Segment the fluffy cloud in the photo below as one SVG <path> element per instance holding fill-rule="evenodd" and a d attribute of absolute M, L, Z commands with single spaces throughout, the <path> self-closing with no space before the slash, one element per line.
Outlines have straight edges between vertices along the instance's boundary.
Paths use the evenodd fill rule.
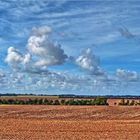
<path fill-rule="evenodd" d="M 122 69 L 117 69 L 116 71 L 116 75 L 120 80 L 131 81 L 137 81 L 139 77 L 137 73 L 138 72 L 132 71 L 130 71 Z"/>
<path fill-rule="evenodd" d="M 31 54 L 36 56 L 37 58 L 38 56 L 38 60 L 35 65 L 40 66 L 44 66 L 59 65 L 64 63 L 67 57 L 67 56 L 64 52 L 64 51 L 61 47 L 61 45 L 57 44 L 55 44 L 49 40 L 48 39 L 45 35 L 41 35 L 43 36 L 32 36 L 29 38 L 27 46 L 29 51 Z"/>
<path fill-rule="evenodd" d="M 131 81 L 138 81 L 139 78 L 137 72 L 129 71 L 121 69 L 117 69 L 115 75 L 105 74 L 104 70 L 100 66 L 100 60 L 97 56 L 92 53 L 91 49 L 87 49 L 79 56 L 75 59 L 74 57 L 68 57 L 65 53 L 60 44 L 56 44 L 50 40 L 49 35 L 53 29 L 47 26 L 43 26 L 41 27 L 34 27 L 29 38 L 26 46 L 27 52 L 26 54 L 22 54 L 19 50 L 13 47 L 9 47 L 7 51 L 7 55 L 4 61 L 14 68 L 19 70 L 19 74 L 17 71 L 16 75 L 13 73 L 6 76 L 0 73 L 0 86 L 7 84 L 9 89 L 17 87 L 16 89 L 31 91 L 31 89 L 38 90 L 42 89 L 45 91 L 56 89 L 59 91 L 65 91 L 69 90 L 74 92 L 77 91 L 81 92 L 86 91 L 97 93 L 101 93 L 106 91 L 108 93 L 117 91 L 118 87 L 120 87 L 125 83 L 131 87 L 133 82 Z M 64 62 L 69 59 L 71 63 L 75 63 L 90 74 L 79 75 L 62 72 L 62 73 L 48 71 L 48 66 L 60 65 L 64 63 Z M 24 71 L 25 73 L 21 73 Z"/>
<path fill-rule="evenodd" d="M 48 35 L 51 31 L 51 28 L 47 26 L 43 26 L 41 27 L 34 27 L 32 30 L 31 36 L 29 38 L 26 46 L 27 46 L 28 53 L 24 55 L 21 53 L 16 49 L 13 47 L 9 47 L 7 53 L 7 55 L 5 61 L 6 62 L 11 66 L 14 68 L 18 68 L 21 67 L 25 69 L 26 67 L 26 70 L 31 72 L 34 71 L 34 72 L 41 71 L 47 71 L 47 67 L 50 66 L 63 64 L 66 60 L 68 57 L 64 52 L 64 51 L 59 44 L 56 44 L 49 39 Z M 21 64 L 22 66 L 18 65 Z"/>
<path fill-rule="evenodd" d="M 101 69 L 99 65 L 100 65 L 100 61 L 99 58 L 96 57 L 92 52 L 90 48 L 89 48 L 85 50 L 83 54 L 79 56 L 76 60 L 76 63 L 82 68 L 86 70 L 92 74 L 95 75 L 100 75 L 104 74 L 103 70 Z"/>
<path fill-rule="evenodd" d="M 23 55 L 18 51 L 20 50 L 18 50 L 13 47 L 9 47 L 7 53 L 7 57 L 6 55 L 5 62 L 6 62 L 14 68 L 16 68 L 20 65 L 18 64 L 25 64 L 29 62 L 30 60 L 30 54 Z"/>

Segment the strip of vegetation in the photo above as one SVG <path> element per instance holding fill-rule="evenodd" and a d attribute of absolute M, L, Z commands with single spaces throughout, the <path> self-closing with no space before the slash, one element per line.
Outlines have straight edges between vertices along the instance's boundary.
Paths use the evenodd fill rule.
<path fill-rule="evenodd" d="M 38 98 L 34 99 L 24 100 L 11 99 L 5 100 L 7 99 L 0 100 L 0 104 L 8 104 L 23 105 L 108 105 L 107 100 L 108 99 L 104 98 L 98 97 L 100 98 L 96 98 L 92 100 L 73 100 L 75 99 L 71 100 L 56 100 L 40 99 L 36 99 Z"/>
<path fill-rule="evenodd" d="M 135 106 L 140 105 L 140 99 L 139 101 L 131 100 L 132 101 L 128 100 L 122 99 L 121 100 L 118 104 L 118 105 L 125 106 L 132 106 L 137 105 Z"/>

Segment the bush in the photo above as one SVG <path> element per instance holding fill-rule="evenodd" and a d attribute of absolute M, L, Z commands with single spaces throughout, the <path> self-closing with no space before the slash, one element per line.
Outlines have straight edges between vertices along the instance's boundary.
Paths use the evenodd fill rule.
<path fill-rule="evenodd" d="M 60 104 L 59 100 L 55 100 L 53 103 L 53 105 L 60 105 Z"/>
<path fill-rule="evenodd" d="M 43 99 L 39 99 L 38 102 L 39 105 L 42 105 L 43 103 Z"/>
<path fill-rule="evenodd" d="M 122 101 L 119 102 L 119 105 L 125 105 L 125 99 L 124 98 L 120 100 Z"/>
<path fill-rule="evenodd" d="M 135 101 L 133 99 L 130 104 L 131 106 L 135 105 Z"/>
<path fill-rule="evenodd" d="M 43 104 L 46 105 L 47 105 L 49 101 L 46 99 L 44 99 Z"/>
<path fill-rule="evenodd" d="M 48 105 L 53 105 L 53 100 L 49 100 L 48 103 Z"/>
<path fill-rule="evenodd" d="M 114 104 L 115 105 L 117 105 L 116 101 Z"/>
<path fill-rule="evenodd" d="M 107 98 L 100 97 L 96 97 L 98 98 L 95 98 L 94 103 L 94 105 L 108 105 L 107 100 Z"/>

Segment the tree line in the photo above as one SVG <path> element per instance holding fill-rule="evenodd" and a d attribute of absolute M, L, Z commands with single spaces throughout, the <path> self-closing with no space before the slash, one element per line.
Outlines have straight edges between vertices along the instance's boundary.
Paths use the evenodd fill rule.
<path fill-rule="evenodd" d="M 56 100 L 40 99 L 36 99 L 38 98 L 34 99 L 23 100 L 11 99 L 0 99 L 0 104 L 10 104 L 25 105 L 108 105 L 107 100 L 107 98 L 103 98 L 99 97 L 100 98 L 96 98 L 91 100 L 88 99 L 84 100 L 73 100 L 75 99 L 66 100 L 60 99 L 62 100 Z"/>
<path fill-rule="evenodd" d="M 132 101 L 128 100 L 122 99 L 121 100 L 118 104 L 118 105 L 125 106 L 129 106 L 140 105 L 140 99 L 139 101 L 131 100 Z"/>

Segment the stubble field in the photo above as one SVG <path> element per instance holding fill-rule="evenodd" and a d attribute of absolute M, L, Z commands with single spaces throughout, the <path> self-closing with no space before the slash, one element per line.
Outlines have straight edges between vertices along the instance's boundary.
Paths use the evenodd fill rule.
<path fill-rule="evenodd" d="M 110 140 L 140 140 L 140 107 L 135 106 L 133 107 L 127 106 L 129 107 L 119 106 L 59 106 L 37 105 L 0 105 L 0 140 L 105 140 L 103 139 Z"/>

